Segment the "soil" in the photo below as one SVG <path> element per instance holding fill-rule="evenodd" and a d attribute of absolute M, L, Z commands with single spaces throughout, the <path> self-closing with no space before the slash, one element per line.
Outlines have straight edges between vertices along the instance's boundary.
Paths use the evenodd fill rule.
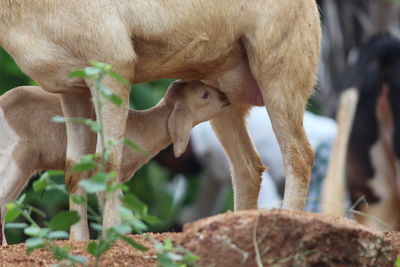
<path fill-rule="evenodd" d="M 203 258 L 199 266 L 255 266 L 254 258 L 254 235 L 255 233 L 260 252 L 271 246 L 271 241 L 279 250 L 270 250 L 269 261 L 274 253 L 279 257 L 284 258 L 286 252 L 291 250 L 290 246 L 298 247 L 298 240 L 302 240 L 303 244 L 308 247 L 323 246 L 321 250 L 328 250 L 332 256 L 337 256 L 338 259 L 346 259 L 346 251 L 334 250 L 345 243 L 348 254 L 358 255 L 356 244 L 371 242 L 363 248 L 374 250 L 376 258 L 391 258 L 391 260 L 400 255 L 400 232 L 375 232 L 347 219 L 340 219 L 327 216 L 306 213 L 274 211 L 270 212 L 245 211 L 237 213 L 230 213 L 210 217 L 185 226 L 184 233 L 176 233 L 148 234 L 159 241 L 169 238 L 176 244 L 192 250 Z M 155 252 L 150 241 L 139 235 L 130 235 L 129 237 L 149 248 L 147 252 L 141 252 L 124 243 L 119 242 L 101 258 L 100 266 L 157 266 Z M 0 266 L 49 266 L 57 262 L 49 251 L 39 249 L 30 254 L 26 254 L 26 246 L 22 244 L 4 246 L 0 248 Z M 230 245 L 235 250 L 249 246 L 248 254 L 252 261 L 245 264 L 239 259 L 241 255 L 226 249 L 218 248 L 218 242 L 222 240 L 225 246 L 227 239 L 221 238 L 222 234 L 229 234 L 230 241 L 237 242 Z M 71 247 L 71 254 L 81 255 L 87 257 L 91 266 L 95 260 L 86 253 L 87 241 L 57 241 L 59 245 Z M 212 263 L 213 254 L 218 255 L 217 260 L 230 263 L 229 265 Z M 269 227 L 268 238 L 266 238 L 265 231 L 259 231 L 265 227 Z M 310 254 L 309 259 L 314 260 L 320 256 L 316 254 Z M 260 257 L 265 266 L 271 266 L 262 256 Z M 251 228 L 252 234 L 241 235 Z M 275 222 L 276 230 L 271 228 L 271 221 Z M 291 262 L 292 266 L 312 266 L 310 265 L 298 265 Z M 344 231 L 338 238 L 337 231 Z M 374 266 L 390 266 L 385 263 Z M 351 266 L 368 266 L 361 264 L 355 264 Z M 328 235 L 326 230 L 327 228 L 332 235 Z M 266 241 L 261 242 L 261 235 Z M 314 265 L 315 266 L 330 266 L 328 265 Z M 335 238 L 328 242 L 329 238 Z M 334 246 L 328 246 L 333 242 Z M 231 264 L 232 260 L 236 264 Z M 257 226 L 255 229 L 253 223 Z"/>
<path fill-rule="evenodd" d="M 133 248 L 125 243 L 118 241 L 113 248 L 105 253 L 100 260 L 100 266 L 141 266 L 145 267 L 150 266 L 156 266 L 156 256 L 155 252 L 152 248 L 152 243 L 141 235 L 130 235 L 129 237 L 148 248 L 150 250 L 143 252 Z M 0 248 L 0 267 L 11 266 L 21 267 L 32 266 L 51 266 L 51 264 L 57 263 L 51 252 L 43 249 L 36 250 L 30 254 L 26 253 L 26 244 L 19 244 L 15 245 L 8 245 Z M 94 258 L 86 252 L 87 242 L 85 241 L 57 241 L 57 245 L 70 247 L 70 254 L 85 256 L 88 260 L 88 263 L 91 267 L 94 263 Z M 154 233 L 149 233 L 148 235 L 159 241 L 169 238 L 173 241 L 176 241 L 183 233 L 164 233 L 160 234 Z"/>

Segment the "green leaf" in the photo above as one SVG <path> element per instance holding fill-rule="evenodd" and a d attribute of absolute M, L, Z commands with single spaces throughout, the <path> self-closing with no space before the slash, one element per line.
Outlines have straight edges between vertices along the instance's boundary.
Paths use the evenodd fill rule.
<path fill-rule="evenodd" d="M 30 252 L 36 249 L 43 247 L 45 244 L 45 240 L 42 238 L 37 237 L 33 237 L 26 240 L 25 243 L 27 246 L 27 250 Z"/>
<path fill-rule="evenodd" d="M 81 187 L 88 193 L 91 194 L 99 192 L 103 192 L 107 190 L 106 189 L 107 185 L 104 183 L 95 182 L 91 180 L 82 180 L 77 184 Z"/>
<path fill-rule="evenodd" d="M 16 204 L 20 206 L 22 205 L 26 198 L 26 193 L 23 194 L 17 199 Z"/>
<path fill-rule="evenodd" d="M 113 182 L 115 183 L 109 184 L 107 186 L 106 192 L 114 192 L 118 189 L 119 189 L 124 192 L 126 192 L 128 187 L 128 189 L 130 188 L 125 185 L 118 182 Z"/>
<path fill-rule="evenodd" d="M 129 194 L 125 194 L 122 199 L 122 201 L 126 207 L 132 210 L 137 212 L 142 216 L 146 214 L 147 214 L 148 210 L 147 206 L 138 198 L 134 195 L 130 193 Z"/>
<path fill-rule="evenodd" d="M 60 170 L 51 170 L 47 171 L 47 172 L 50 177 L 62 176 L 64 175 L 64 171 Z"/>
<path fill-rule="evenodd" d="M 120 236 L 120 240 L 121 239 L 136 249 L 143 251 L 147 251 L 149 249 L 144 246 L 138 243 L 132 239 L 128 237 L 124 236 Z"/>
<path fill-rule="evenodd" d="M 163 254 L 157 254 L 157 260 L 159 264 L 163 267 L 179 267 L 181 266 L 174 262 L 167 256 L 169 255 Z"/>
<path fill-rule="evenodd" d="M 59 213 L 51 220 L 51 221 L 49 225 L 50 229 L 55 231 L 56 230 L 68 231 L 71 226 L 76 223 L 80 220 L 80 217 L 76 211 L 63 211 Z"/>
<path fill-rule="evenodd" d="M 91 179 L 87 180 L 83 180 L 79 182 L 79 186 L 81 186 L 86 192 L 91 194 L 92 193 L 102 192 L 106 191 L 108 186 L 108 182 L 116 177 L 116 173 L 114 172 L 109 173 L 103 172 L 97 172 Z"/>
<path fill-rule="evenodd" d="M 98 123 L 94 120 L 89 119 L 85 118 L 71 118 L 67 120 L 74 122 L 73 123 L 83 124 L 86 125 L 91 128 L 92 131 L 96 132 L 100 132 L 101 130 L 101 129 Z"/>
<path fill-rule="evenodd" d="M 61 123 L 65 123 L 67 120 L 67 118 L 60 116 L 56 116 L 52 118 L 53 123 L 54 122 Z"/>
<path fill-rule="evenodd" d="M 130 86 L 130 84 L 123 76 L 118 73 L 113 71 L 109 71 L 109 73 L 108 74 L 113 78 L 118 81 L 122 84 L 126 86 Z"/>
<path fill-rule="evenodd" d="M 46 189 L 46 191 L 55 190 L 63 192 L 63 193 L 68 194 L 69 191 L 67 189 L 65 185 L 66 184 L 51 184 L 53 185 L 48 185 Z"/>
<path fill-rule="evenodd" d="M 397 259 L 395 265 L 396 267 L 400 267 L 400 257 L 398 258 Z"/>
<path fill-rule="evenodd" d="M 67 239 L 69 238 L 69 234 L 65 231 L 51 231 L 48 235 L 47 237 L 50 239 Z"/>
<path fill-rule="evenodd" d="M 21 215 L 22 211 L 18 206 L 13 203 L 7 203 L 6 205 L 7 211 L 5 217 L 5 222 L 9 222 L 13 221 L 19 217 Z"/>
<path fill-rule="evenodd" d="M 126 138 L 124 138 L 123 141 L 124 144 L 128 146 L 134 150 L 135 150 L 145 155 L 146 157 L 151 158 L 151 153 L 146 150 L 142 148 L 138 145 L 132 141 Z"/>
<path fill-rule="evenodd" d="M 85 75 L 87 75 L 84 77 L 92 77 L 100 73 L 101 71 L 102 70 L 96 67 L 86 67 L 84 70 Z"/>
<path fill-rule="evenodd" d="M 104 254 L 107 250 L 111 248 L 112 243 L 110 242 L 108 241 L 110 240 L 105 240 L 101 239 L 100 241 L 99 239 L 97 246 L 96 257 L 99 257 Z"/>
<path fill-rule="evenodd" d="M 113 103 L 113 104 L 117 106 L 121 106 L 123 103 L 123 102 L 122 98 L 115 94 L 112 94 L 106 98 Z"/>
<path fill-rule="evenodd" d="M 78 204 L 82 204 L 86 202 L 86 198 L 84 196 L 80 195 L 73 195 L 72 199 L 74 203 Z"/>
<path fill-rule="evenodd" d="M 176 253 L 170 252 L 169 252 L 166 254 L 168 258 L 175 262 L 180 261 L 184 260 L 183 259 L 183 256 Z"/>
<path fill-rule="evenodd" d="M 93 160 L 99 157 L 98 156 L 97 154 L 87 154 L 89 155 L 85 155 L 81 157 L 81 161 L 88 161 Z"/>
<path fill-rule="evenodd" d="M 202 258 L 194 254 L 189 251 L 185 250 L 187 251 L 184 254 L 184 259 L 183 261 L 188 265 L 192 265 L 197 261 L 201 259 Z"/>
<path fill-rule="evenodd" d="M 72 255 L 70 254 L 68 258 L 72 261 L 76 263 L 80 263 L 82 264 L 86 263 L 87 260 L 86 257 L 78 255 Z"/>
<path fill-rule="evenodd" d="M 40 230 L 42 229 L 37 226 L 32 226 L 34 225 L 30 226 L 24 229 L 24 233 L 29 236 L 36 237 L 40 235 L 42 231 Z"/>
<path fill-rule="evenodd" d="M 102 172 L 98 172 L 89 180 L 92 180 L 94 182 L 103 183 L 107 183 L 112 179 L 116 177 L 116 173 L 110 173 Z"/>
<path fill-rule="evenodd" d="M 164 240 L 164 244 L 163 244 L 165 249 L 169 251 L 173 249 L 174 249 L 174 247 L 171 239 L 168 238 Z"/>
<path fill-rule="evenodd" d="M 89 120 L 90 119 L 86 120 L 85 124 L 87 124 L 93 132 L 97 132 L 95 133 L 101 132 L 101 128 L 99 124 L 95 121 Z"/>
<path fill-rule="evenodd" d="M 97 168 L 98 164 L 98 163 L 92 160 L 82 160 L 76 164 L 72 170 L 72 172 L 76 172 L 91 171 Z"/>
<path fill-rule="evenodd" d="M 109 147 L 114 147 L 120 144 L 120 142 L 114 139 L 110 138 L 107 140 L 107 143 Z"/>
<path fill-rule="evenodd" d="M 121 106 L 123 102 L 122 98 L 117 95 L 113 93 L 112 92 L 108 87 L 103 84 L 102 83 L 100 88 L 101 90 L 101 94 L 105 97 L 111 102 L 115 105 L 117 106 Z"/>
<path fill-rule="evenodd" d="M 50 185 L 54 184 L 54 182 L 50 180 L 48 171 L 42 174 L 40 178 L 33 183 L 33 186 L 34 192 L 38 192 L 39 191 L 44 190 Z"/>
<path fill-rule="evenodd" d="M 102 225 L 98 223 L 92 223 L 94 222 L 90 223 L 91 228 L 97 231 L 102 231 Z"/>
<path fill-rule="evenodd" d="M 86 78 L 87 78 L 86 74 L 84 69 L 81 69 L 73 71 L 68 74 L 69 77 Z"/>
<path fill-rule="evenodd" d="M 27 227 L 28 225 L 25 223 L 6 223 L 5 226 L 5 228 L 10 229 L 22 229 Z"/>
<path fill-rule="evenodd" d="M 122 221 L 127 223 L 135 229 L 136 231 L 141 232 L 145 230 L 147 230 L 147 226 L 134 215 L 133 215 L 132 211 L 124 207 L 120 206 L 117 208 L 119 209 L 119 213 L 121 217 Z"/>
<path fill-rule="evenodd" d="M 14 203 L 8 203 L 6 204 L 7 212 L 5 216 L 5 222 L 9 222 L 13 221 L 20 216 L 21 212 L 18 208 Z"/>
<path fill-rule="evenodd" d="M 102 70 L 102 71 L 106 71 L 106 72 L 110 70 L 111 70 L 111 66 L 110 64 L 94 61 L 89 62 L 92 64 L 90 65 L 92 65 Z"/>
<path fill-rule="evenodd" d="M 87 250 L 91 255 L 96 256 L 97 244 L 97 242 L 95 241 L 90 241 L 87 246 Z"/>
<path fill-rule="evenodd" d="M 116 232 L 121 235 L 125 235 L 131 233 L 132 229 L 129 225 L 125 224 L 119 224 L 114 226 L 113 227 L 109 229 L 112 230 Z"/>
<path fill-rule="evenodd" d="M 162 224 L 163 222 L 158 218 L 154 216 L 148 214 L 145 214 L 142 216 L 142 220 L 149 224 L 154 225 L 158 224 Z"/>
<path fill-rule="evenodd" d="M 53 253 L 54 256 L 56 260 L 60 261 L 65 259 L 69 259 L 71 255 L 69 253 L 69 248 L 65 247 L 61 247 L 56 245 L 52 245 L 50 248 Z"/>

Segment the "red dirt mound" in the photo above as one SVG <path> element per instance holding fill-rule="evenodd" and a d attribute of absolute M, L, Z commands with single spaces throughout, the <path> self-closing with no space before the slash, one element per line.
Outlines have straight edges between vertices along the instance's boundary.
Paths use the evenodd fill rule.
<path fill-rule="evenodd" d="M 183 233 L 149 234 L 154 238 L 161 241 L 169 237 L 176 244 L 190 250 L 201 257 L 198 266 L 256 266 L 256 258 L 266 266 L 392 266 L 398 252 L 395 247 L 400 248 L 400 233 L 391 232 L 385 233 L 376 232 L 360 225 L 354 221 L 316 214 L 281 210 L 267 211 L 257 211 L 253 210 L 222 214 L 194 222 L 185 226 Z M 130 237 L 150 248 L 148 252 L 141 252 L 120 241 L 102 257 L 100 266 L 156 266 L 156 258 L 151 243 L 142 236 L 132 235 Z M 56 262 L 50 252 L 40 249 L 29 255 L 25 252 L 26 246 L 22 244 L 5 246 L 0 248 L 0 266 L 47 266 Z M 93 264 L 93 258 L 86 253 L 87 242 L 79 241 L 58 241 L 60 245 L 65 245 L 71 247 L 71 253 L 85 256 L 90 260 L 89 264 Z"/>

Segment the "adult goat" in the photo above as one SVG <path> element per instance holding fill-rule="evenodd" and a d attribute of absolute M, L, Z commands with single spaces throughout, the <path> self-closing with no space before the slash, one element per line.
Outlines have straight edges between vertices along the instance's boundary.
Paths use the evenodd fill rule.
<path fill-rule="evenodd" d="M 286 184 L 283 208 L 303 210 L 307 194 L 313 154 L 304 131 L 302 122 L 305 105 L 313 89 L 320 48 L 320 22 L 315 0 L 285 0 L 272 2 L 257 0 L 220 1 L 211 0 L 163 1 L 119 0 L 115 1 L 101 0 L 94 1 L 72 0 L 35 0 L 29 1 L 3 0 L 0 4 L 0 44 L 15 60 L 23 72 L 35 80 L 48 92 L 59 93 L 63 112 L 65 117 L 78 117 L 88 113 L 89 106 L 83 94 L 90 90 L 88 80 L 67 78 L 67 74 L 76 69 L 86 67 L 92 59 L 109 63 L 131 83 L 138 83 L 161 78 L 179 78 L 185 80 L 200 80 L 219 89 L 227 95 L 232 104 L 229 111 L 212 120 L 212 125 L 228 156 L 232 167 L 235 210 L 256 208 L 261 176 L 264 167 L 246 129 L 245 116 L 251 105 L 266 105 L 282 152 L 285 168 Z M 95 110 L 104 117 L 105 137 L 116 139 L 123 137 L 127 121 L 129 88 L 107 77 L 103 82 L 115 93 L 125 101 L 121 107 L 106 102 L 103 110 Z M 79 174 L 70 173 L 72 166 L 89 150 L 86 130 L 83 126 L 67 123 L 67 179 L 80 180 Z M 110 154 L 112 161 L 107 171 L 120 171 L 122 149 L 121 145 L 113 148 Z M 104 218 L 104 229 L 119 222 L 119 215 L 114 212 Z M 119 200 L 116 193 L 105 202 L 105 210 Z M 102 146 L 98 140 L 96 151 L 100 153 Z M 176 148 L 176 157 L 183 153 L 182 149 Z M 82 193 L 80 187 L 71 191 Z"/>

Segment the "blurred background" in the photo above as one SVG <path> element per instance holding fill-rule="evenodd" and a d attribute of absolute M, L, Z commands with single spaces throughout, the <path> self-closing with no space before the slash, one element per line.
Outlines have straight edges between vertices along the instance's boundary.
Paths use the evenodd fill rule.
<path fill-rule="evenodd" d="M 319 202 L 321 184 L 326 171 L 331 146 L 336 133 L 336 123 L 330 118 L 335 118 L 341 91 L 360 81 L 354 79 L 354 72 L 349 71 L 355 67 L 359 58 L 360 50 L 374 35 L 390 33 L 393 38 L 400 36 L 400 2 L 392 0 L 318 0 L 321 15 L 323 36 L 321 60 L 318 73 L 319 78 L 316 93 L 310 100 L 305 125 L 317 156 L 313 172 L 313 180 L 308 207 L 309 211 L 319 211 L 319 206 L 312 205 Z M 232 194 L 229 178 L 229 168 L 222 152 L 211 133 L 209 125 L 205 124 L 194 129 L 192 137 L 191 145 L 179 161 L 174 159 L 169 148 L 138 171 L 133 179 L 127 183 L 129 187 L 149 208 L 149 213 L 158 217 L 163 224 L 149 226 L 151 231 L 167 231 L 180 230 L 182 223 L 202 217 L 232 209 Z M 264 175 L 263 181 L 268 199 L 259 199 L 260 203 L 269 202 L 265 207 L 279 207 L 282 195 L 283 175 L 281 160 L 276 141 L 271 133 L 270 123 L 263 124 L 259 119 L 264 120 L 266 114 L 264 110 L 254 109 L 249 118 L 249 127 L 265 164 L 272 169 Z M 163 95 L 171 80 L 161 80 L 132 86 L 130 108 L 146 109 L 155 105 Z M 8 54 L 0 48 L 0 95 L 15 87 L 23 85 L 36 85 L 34 81 L 22 73 Z M 26 189 L 28 203 L 41 209 L 51 218 L 59 211 L 68 209 L 68 199 L 58 192 L 34 193 L 30 186 L 34 178 Z M 25 237 L 18 231 L 6 230 L 8 243 L 17 243 L 23 241 Z M 63 183 L 63 177 L 56 177 L 59 183 Z M 95 206 L 95 199 L 90 199 L 91 205 Z M 315 113 L 326 117 L 314 116 Z"/>

